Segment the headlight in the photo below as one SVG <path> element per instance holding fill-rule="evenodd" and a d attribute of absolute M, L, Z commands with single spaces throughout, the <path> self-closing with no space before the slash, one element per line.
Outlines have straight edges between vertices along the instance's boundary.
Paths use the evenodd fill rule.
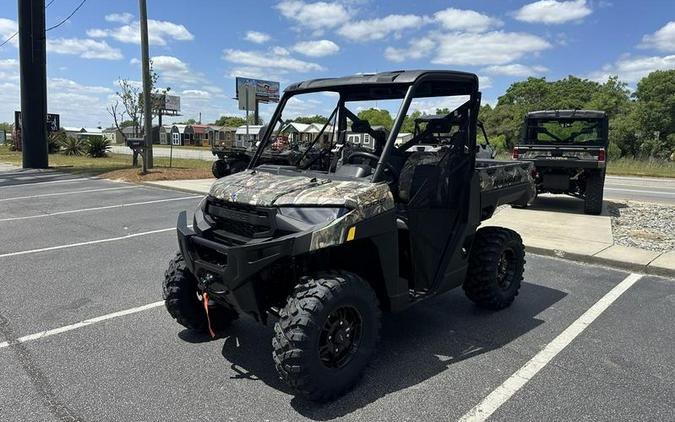
<path fill-rule="evenodd" d="M 277 215 L 277 224 L 280 229 L 291 231 L 299 231 L 306 230 L 313 226 L 321 224 L 326 224 L 334 220 L 343 216 L 349 212 L 349 209 L 340 207 L 333 208 L 321 207 L 279 207 Z"/>
<path fill-rule="evenodd" d="M 199 232 L 202 232 L 210 228 L 212 224 L 209 217 L 205 215 L 205 211 L 207 203 L 207 197 L 204 197 L 199 204 L 195 210 L 194 214 L 194 218 L 193 229 Z"/>
<path fill-rule="evenodd" d="M 282 207 L 278 209 L 280 215 L 296 220 L 313 224 L 317 224 L 331 221 L 344 215 L 349 211 L 345 208 L 334 208 L 312 207 Z"/>

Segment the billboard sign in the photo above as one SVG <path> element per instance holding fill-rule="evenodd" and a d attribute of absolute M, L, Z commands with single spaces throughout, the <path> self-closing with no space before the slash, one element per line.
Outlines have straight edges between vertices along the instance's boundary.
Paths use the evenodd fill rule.
<path fill-rule="evenodd" d="M 60 114 L 55 114 L 47 113 L 46 127 L 48 132 L 57 132 L 60 128 Z M 21 111 L 15 111 L 15 126 L 16 130 L 21 130 Z"/>
<path fill-rule="evenodd" d="M 180 112 L 180 97 L 178 96 L 154 93 L 151 93 L 151 97 L 154 110 L 161 111 Z M 142 98 L 142 94 L 140 94 L 140 98 Z"/>
<path fill-rule="evenodd" d="M 280 87 L 279 82 L 247 78 L 237 77 L 236 80 L 236 86 L 237 100 L 239 97 L 240 89 L 243 87 L 249 87 L 255 89 L 255 99 L 263 103 L 278 102 L 280 97 Z"/>

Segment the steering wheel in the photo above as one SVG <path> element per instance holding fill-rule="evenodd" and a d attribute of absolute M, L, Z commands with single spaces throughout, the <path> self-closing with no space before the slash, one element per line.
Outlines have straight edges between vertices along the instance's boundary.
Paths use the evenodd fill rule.
<path fill-rule="evenodd" d="M 354 164 L 352 159 L 359 158 L 363 158 L 369 161 L 369 165 L 374 168 L 376 168 L 380 157 L 375 154 L 363 151 L 357 151 L 350 154 L 346 161 L 346 162 L 350 164 Z M 384 164 L 386 170 L 389 170 L 389 174 L 392 179 L 388 183 L 393 183 L 398 181 L 400 174 L 389 162 L 382 163 Z"/>

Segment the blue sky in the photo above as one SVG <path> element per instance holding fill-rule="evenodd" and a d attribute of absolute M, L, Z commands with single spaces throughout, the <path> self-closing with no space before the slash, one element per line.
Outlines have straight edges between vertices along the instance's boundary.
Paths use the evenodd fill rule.
<path fill-rule="evenodd" d="M 204 122 L 209 122 L 224 114 L 239 114 L 234 97 L 234 75 L 280 80 L 282 86 L 298 80 L 397 69 L 432 68 L 464 70 L 480 74 L 484 101 L 494 103 L 511 83 L 532 74 L 554 80 L 571 74 L 601 81 L 613 73 L 632 85 L 652 70 L 675 68 L 675 4 L 672 0 L 632 1 L 605 0 L 467 1 L 344 0 L 326 3 L 300 0 L 266 1 L 148 0 L 152 58 L 161 77 L 158 85 L 171 87 L 182 98 L 183 118 L 197 118 L 200 111 Z M 48 33 L 49 112 L 60 113 L 63 126 L 110 126 L 111 120 L 105 109 L 113 98 L 118 77 L 140 81 L 138 31 L 137 26 L 138 4 L 137 0 L 90 0 L 64 25 Z M 0 49 L 0 121 L 11 121 L 19 103 L 18 51 L 15 39 Z M 16 3 L 8 0 L 0 12 L 0 40 L 16 32 Z M 55 0 L 47 10 L 47 27 L 67 16 L 82 0 Z M 326 108 L 314 103 L 298 105 L 297 114 L 313 114 Z"/>

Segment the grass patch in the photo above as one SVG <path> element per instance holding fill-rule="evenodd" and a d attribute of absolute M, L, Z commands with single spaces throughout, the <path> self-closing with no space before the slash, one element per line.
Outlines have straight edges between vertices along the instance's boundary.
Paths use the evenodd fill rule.
<path fill-rule="evenodd" d="M 616 175 L 650 176 L 655 177 L 668 177 L 675 178 L 675 162 L 673 162 L 662 160 L 654 160 L 650 161 L 646 160 L 638 160 L 627 158 L 622 158 L 617 160 L 609 161 L 607 165 L 607 174 Z"/>
<path fill-rule="evenodd" d="M 109 153 L 107 157 L 94 158 L 86 156 L 68 156 L 60 154 L 49 154 L 49 167 L 61 171 L 83 175 L 94 175 L 108 178 L 132 181 L 188 179 L 212 177 L 211 170 L 212 162 L 203 160 L 173 158 L 172 163 L 172 168 L 169 168 L 169 157 L 154 157 L 154 167 L 147 175 L 140 175 L 140 166 L 136 168 L 131 167 L 132 159 L 131 155 Z M 17 151 L 10 151 L 8 147 L 3 145 L 0 149 L 0 162 L 12 164 L 20 166 L 22 162 L 22 153 Z"/>

